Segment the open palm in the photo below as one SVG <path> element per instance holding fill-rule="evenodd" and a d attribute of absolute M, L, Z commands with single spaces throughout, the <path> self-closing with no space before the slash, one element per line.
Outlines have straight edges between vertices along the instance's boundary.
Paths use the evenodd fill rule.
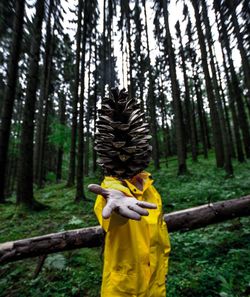
<path fill-rule="evenodd" d="M 105 220 L 110 217 L 113 211 L 124 217 L 135 220 L 140 220 L 142 216 L 146 216 L 150 213 L 145 209 L 156 209 L 157 207 L 155 204 L 146 202 L 140 201 L 133 197 L 127 196 L 121 191 L 112 189 L 105 189 L 100 186 L 96 184 L 89 184 L 88 189 L 93 193 L 101 195 L 105 198 L 107 202 L 103 210 L 102 215 Z"/>

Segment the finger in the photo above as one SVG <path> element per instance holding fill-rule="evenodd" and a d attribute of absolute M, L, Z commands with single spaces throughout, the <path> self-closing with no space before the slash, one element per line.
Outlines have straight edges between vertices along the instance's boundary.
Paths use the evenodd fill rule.
<path fill-rule="evenodd" d="M 113 210 L 114 210 L 115 207 L 111 204 L 109 203 L 107 203 L 103 209 L 102 213 L 102 217 L 105 219 L 111 218 L 110 217 L 111 215 Z"/>
<path fill-rule="evenodd" d="M 141 218 L 141 216 L 136 212 L 127 208 L 128 207 L 122 207 L 118 209 L 118 213 L 124 217 L 135 220 L 140 220 Z"/>
<path fill-rule="evenodd" d="M 153 203 L 144 202 L 142 201 L 138 201 L 136 204 L 141 207 L 144 208 L 153 209 L 157 209 L 157 205 Z"/>
<path fill-rule="evenodd" d="M 109 196 L 108 195 L 108 191 L 100 186 L 96 184 L 90 184 L 89 186 L 88 184 L 88 189 L 92 192 L 96 194 L 101 195 L 105 197 Z"/>
<path fill-rule="evenodd" d="M 128 207 L 129 209 L 134 211 L 143 216 L 148 216 L 149 214 L 149 213 L 146 209 L 139 207 L 141 206 L 135 205 L 128 205 Z"/>

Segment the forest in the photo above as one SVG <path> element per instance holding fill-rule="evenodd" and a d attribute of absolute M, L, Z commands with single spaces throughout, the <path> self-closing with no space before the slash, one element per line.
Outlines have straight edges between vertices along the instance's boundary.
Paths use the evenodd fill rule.
<path fill-rule="evenodd" d="M 0 0 L 0 297 L 52 296 L 56 297 L 77 296 L 96 297 L 100 296 L 102 269 L 102 246 L 78 248 L 51 254 L 45 251 L 38 256 L 1 264 L 2 247 L 5 242 L 98 225 L 93 209 L 96 196 L 87 189 L 90 183 L 100 184 L 104 176 L 96 149 L 96 139 L 102 99 L 111 96 L 110 92 L 113 87 L 127 90 L 129 98 L 135 98 L 139 107 L 150 127 L 152 155 L 147 171 L 151 172 L 157 189 L 162 196 L 164 214 L 201 205 L 234 199 L 235 203 L 243 197 L 249 199 L 250 187 L 250 0 L 73 0 Z M 230 220 L 195 230 L 174 232 L 170 234 L 171 248 L 168 277 L 166 283 L 168 297 L 250 297 L 250 211 L 248 203 L 237 217 L 232 214 Z"/>

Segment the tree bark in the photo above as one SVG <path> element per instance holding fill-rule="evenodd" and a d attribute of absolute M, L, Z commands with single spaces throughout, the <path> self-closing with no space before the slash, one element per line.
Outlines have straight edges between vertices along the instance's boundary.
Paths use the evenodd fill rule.
<path fill-rule="evenodd" d="M 60 92 L 59 95 L 59 116 L 60 124 L 63 126 L 65 126 L 66 122 L 66 114 L 65 116 L 66 108 L 66 101 L 65 94 L 62 92 Z M 62 177 L 62 167 L 64 150 L 63 149 L 63 145 L 60 145 L 59 149 L 58 147 L 57 157 L 56 176 L 56 181 L 59 182 L 61 181 Z"/>
<path fill-rule="evenodd" d="M 24 114 L 21 135 L 20 152 L 18 168 L 17 200 L 17 204 L 21 203 L 26 205 L 31 208 L 36 204 L 33 195 L 33 155 L 34 121 L 35 109 L 36 97 L 36 93 L 38 81 L 38 73 L 39 69 L 38 65 L 39 61 L 40 47 L 42 35 L 41 32 L 44 13 L 45 4 L 43 0 L 37 0 L 36 5 L 36 14 L 34 19 L 33 30 L 30 57 L 29 69 L 25 103 L 24 110 Z"/>
<path fill-rule="evenodd" d="M 186 146 L 184 138 L 184 129 L 182 113 L 181 106 L 180 94 L 179 89 L 176 73 L 176 66 L 175 55 L 172 43 L 172 40 L 170 32 L 169 25 L 168 12 L 167 1 L 163 1 L 163 9 L 164 21 L 166 30 L 167 46 L 166 48 L 169 59 L 170 73 L 172 93 L 174 110 L 175 117 L 176 135 L 177 152 L 178 160 L 178 175 L 185 174 L 187 172 L 186 159 Z"/>
<path fill-rule="evenodd" d="M 218 111 L 219 120 L 220 124 L 222 139 L 223 150 L 224 160 L 224 168 L 228 176 L 232 176 L 233 174 L 233 168 L 231 159 L 230 146 L 228 135 L 223 108 L 221 94 L 220 96 L 218 81 L 212 48 L 213 41 L 211 31 L 212 29 L 210 25 L 209 18 L 208 20 L 207 8 L 205 0 L 202 0 L 202 6 L 203 20 L 204 22 L 207 41 L 208 46 L 208 50 L 210 57 L 210 64 L 212 72 L 212 77 L 213 85 L 217 101 Z"/>
<path fill-rule="evenodd" d="M 108 6 L 107 25 L 107 39 L 108 59 L 107 63 L 108 62 L 107 80 L 109 87 L 110 88 L 114 82 L 112 79 L 113 75 L 112 74 L 113 71 L 112 66 L 112 37 L 111 39 L 112 34 L 112 30 L 113 14 L 113 9 L 112 0 L 108 0 Z"/>
<path fill-rule="evenodd" d="M 99 225 L 94 227 L 91 227 L 49 234 L 41 236 L 14 241 L 0 244 L 0 264 L 4 264 L 22 259 L 39 256 L 52 253 L 86 247 L 88 248 L 101 246 L 104 238 L 104 231 Z M 164 215 L 164 220 L 166 221 L 169 233 L 179 231 L 185 232 L 208 226 L 208 225 L 223 222 L 234 218 L 248 216 L 250 215 L 250 195 L 236 199 L 228 200 L 204 205 L 167 214 Z"/>
<path fill-rule="evenodd" d="M 74 90 L 73 105 L 72 117 L 71 136 L 70 157 L 69 167 L 69 171 L 67 183 L 67 186 L 73 186 L 75 181 L 76 156 L 76 148 L 77 126 L 77 106 L 79 99 L 78 91 L 79 89 L 79 75 L 80 61 L 81 39 L 81 30 L 83 2 L 82 0 L 79 0 L 78 5 L 78 19 L 77 28 L 76 39 L 77 37 L 76 44 L 76 53 L 75 74 Z"/>
<path fill-rule="evenodd" d="M 50 93 L 50 89 L 52 70 L 52 62 L 54 47 L 54 27 L 52 30 L 52 35 L 50 31 L 51 36 L 49 40 L 49 46 L 48 51 L 46 54 L 48 61 L 45 78 L 43 89 L 43 101 L 45 106 L 44 107 L 44 116 L 42 117 L 41 128 L 39 138 L 39 146 L 40 148 L 37 162 L 38 162 L 37 180 L 37 184 L 39 188 L 41 188 L 46 180 L 46 173 L 47 167 L 46 169 L 45 155 L 47 152 L 47 139 L 48 131 L 49 123 L 48 125 L 49 111 L 49 107 L 51 106 L 51 102 L 49 97 Z"/>
<path fill-rule="evenodd" d="M 136 84 L 137 89 L 139 89 L 140 106 L 141 110 L 143 113 L 145 112 L 144 107 L 144 100 L 143 98 L 144 94 L 145 82 L 146 78 L 145 76 L 146 68 L 144 64 L 145 62 L 146 57 L 144 51 L 143 53 L 143 48 L 142 35 L 145 30 L 147 49 L 148 51 L 148 44 L 147 18 L 147 14 L 145 5 L 145 1 L 142 1 L 142 2 L 144 9 L 144 15 L 145 23 L 144 28 L 142 24 L 140 1 L 136 0 L 135 3 L 134 13 L 134 17 L 133 17 L 135 25 L 136 31 L 134 45 L 135 43 L 135 55 L 136 55 L 135 59 L 137 63 L 137 86 Z M 149 66 L 149 63 L 146 65 Z"/>
<path fill-rule="evenodd" d="M 84 162 L 84 166 L 85 170 L 84 171 L 84 175 L 87 176 L 89 175 L 89 167 L 90 151 L 89 147 L 90 141 L 90 130 L 91 108 L 92 106 L 90 92 L 91 94 L 91 70 L 90 68 L 91 64 L 92 44 L 90 39 L 89 41 L 89 52 L 88 71 L 88 87 L 86 113 L 86 134 L 85 147 Z"/>
<path fill-rule="evenodd" d="M 204 205 L 180 211 L 173 212 L 169 214 L 164 214 L 164 219 L 167 224 L 169 232 L 182 231 L 189 231 L 197 229 L 208 226 L 208 225 L 222 222 L 238 217 L 250 216 L 250 195 L 236 199 L 232 199 Z"/>
<path fill-rule="evenodd" d="M 101 97 L 103 98 L 105 95 L 105 91 L 107 80 L 107 46 L 106 41 L 107 43 L 106 36 L 107 27 L 106 24 L 106 1 L 108 0 L 103 0 L 103 23 L 102 42 L 102 74 L 101 93 Z"/>
<path fill-rule="evenodd" d="M 200 132 L 203 149 L 203 154 L 205 159 L 209 158 L 208 157 L 208 146 L 209 132 L 207 128 L 206 127 L 206 120 L 204 112 L 202 96 L 200 91 L 199 84 L 199 80 L 197 72 L 194 76 L 194 84 L 195 92 L 197 100 L 197 104 L 198 114 L 200 126 Z"/>
<path fill-rule="evenodd" d="M 84 174 L 84 139 L 84 102 L 85 80 L 85 62 L 86 46 L 87 22 L 86 18 L 87 12 L 87 4 L 85 0 L 84 7 L 84 21 L 82 41 L 82 46 L 81 69 L 81 88 L 79 100 L 79 111 L 78 134 L 78 142 L 77 165 L 77 174 L 76 178 L 77 180 L 75 202 L 79 202 L 86 199 L 84 192 L 83 186 Z"/>
<path fill-rule="evenodd" d="M 199 1 L 191 0 L 194 8 L 196 23 L 200 48 L 202 59 L 202 65 L 204 73 L 206 85 L 207 95 L 210 109 L 211 121 L 213 132 L 213 137 L 215 150 L 216 160 L 217 167 L 223 167 L 224 163 L 223 147 L 221 130 L 219 117 L 215 100 L 211 78 L 209 73 L 207 52 L 206 50 L 205 39 L 203 34 L 202 27 L 199 10 Z"/>
<path fill-rule="evenodd" d="M 161 127 L 163 134 L 163 140 L 162 142 L 163 150 L 162 154 L 165 159 L 165 164 L 167 168 L 168 166 L 168 157 L 170 154 L 169 145 L 170 147 L 169 140 L 169 129 L 168 124 L 167 122 L 168 118 L 166 110 L 166 104 L 165 100 L 166 100 L 163 89 L 163 81 L 162 76 L 159 83 L 158 81 L 159 99 L 160 106 L 161 112 Z M 160 66 L 158 70 L 157 70 L 160 76 L 161 76 L 161 71 Z"/>
<path fill-rule="evenodd" d="M 132 45 L 131 38 L 131 21 L 130 23 L 131 15 L 130 4 L 130 0 L 126 0 L 128 1 L 124 1 L 125 5 L 126 21 L 126 27 L 127 25 L 126 31 L 126 35 L 128 44 L 129 58 L 129 83 L 128 90 L 130 98 L 134 98 L 135 94 L 135 86 L 133 77 L 132 72 L 134 64 L 133 59 Z"/>
<path fill-rule="evenodd" d="M 40 94 L 38 111 L 38 115 L 36 129 L 36 137 L 34 151 L 34 179 L 38 186 L 42 188 L 43 180 L 44 167 L 43 165 L 44 161 L 43 159 L 44 153 L 43 151 L 45 147 L 44 144 L 44 138 L 42 134 L 45 132 L 44 125 L 46 115 L 46 111 L 48 102 L 50 78 L 51 71 L 52 55 L 53 46 L 52 41 L 52 35 L 51 20 L 54 4 L 54 0 L 49 0 L 49 8 L 47 21 L 46 28 L 46 33 L 45 50 L 43 60 L 42 76 L 41 81 Z"/>
<path fill-rule="evenodd" d="M 7 174 L 8 178 L 6 182 L 5 189 L 5 194 L 7 197 L 10 196 L 14 192 L 16 184 L 17 176 L 18 155 L 19 151 L 19 144 L 16 140 L 20 139 L 21 126 L 21 122 L 23 117 L 23 107 L 22 96 L 23 90 L 20 83 L 18 83 L 16 101 L 17 101 L 15 113 L 13 114 L 12 119 L 16 124 L 15 125 L 17 126 L 16 133 L 14 134 L 12 139 L 14 140 L 12 146 L 10 141 L 9 153 L 10 157 L 8 159 L 7 170 Z"/>
<path fill-rule="evenodd" d="M 221 75 L 221 71 L 219 67 L 217 60 L 215 56 L 216 70 L 217 68 L 218 78 L 218 83 L 221 96 L 223 104 L 223 108 L 225 112 L 225 119 L 228 132 L 229 141 L 230 145 L 230 153 L 232 157 L 232 158 L 236 158 L 236 156 L 232 132 L 230 121 L 229 113 L 228 109 L 229 109 L 227 105 L 226 98 L 223 88 L 222 83 Z M 213 52 L 215 52 L 215 48 L 214 47 Z M 224 58 L 223 59 L 224 61 Z"/>
<path fill-rule="evenodd" d="M 160 164 L 159 160 L 160 158 L 159 147 L 159 143 L 157 133 L 157 122 L 156 107 L 156 103 L 154 91 L 154 84 L 153 69 L 151 65 L 150 51 L 149 44 L 148 30 L 146 5 L 145 0 L 142 1 L 144 9 L 145 25 L 146 45 L 147 49 L 148 63 L 147 67 L 148 71 L 149 84 L 148 93 L 148 100 L 149 106 L 148 106 L 150 117 L 150 123 L 152 135 L 152 139 L 153 155 L 154 166 L 156 170 L 160 169 Z"/>
<path fill-rule="evenodd" d="M 237 156 L 237 160 L 242 163 L 243 162 L 245 161 L 244 153 L 243 151 L 242 142 L 241 138 L 240 131 L 239 121 L 237 113 L 235 106 L 235 102 L 234 93 L 232 89 L 232 85 L 229 76 L 229 72 L 226 63 L 225 55 L 223 47 L 222 49 L 223 61 L 223 65 L 226 78 L 226 80 L 229 92 L 229 106 L 232 114 L 233 126 L 234 135 L 236 144 Z"/>
<path fill-rule="evenodd" d="M 197 106 L 198 116 L 200 127 L 200 136 L 202 144 L 204 158 L 208 158 L 208 147 L 206 135 L 205 118 L 203 110 L 204 110 L 202 97 L 199 86 L 199 77 L 197 69 L 196 55 L 195 51 L 191 46 L 193 43 L 193 39 L 191 27 L 191 23 L 190 16 L 188 16 L 187 35 L 188 35 L 189 45 L 189 57 L 191 61 L 194 90 L 196 98 Z M 198 139 L 198 135 L 197 138 L 195 139 Z"/>
<path fill-rule="evenodd" d="M 240 52 L 242 62 L 242 66 L 244 74 L 246 86 L 248 93 L 248 99 L 250 103 L 250 67 L 249 58 L 247 55 L 247 53 L 243 45 L 243 39 L 242 35 L 240 31 L 240 27 L 238 21 L 238 19 L 236 13 L 236 5 L 237 1 L 233 0 L 228 0 L 227 3 L 229 4 L 230 12 L 232 16 L 232 21 L 233 27 L 237 41 L 237 45 Z"/>
<path fill-rule="evenodd" d="M 186 127 L 187 135 L 190 134 L 191 150 L 192 155 L 192 159 L 195 163 L 197 160 L 197 154 L 198 154 L 197 150 L 196 141 L 195 128 L 195 124 L 193 116 L 193 109 L 191 105 L 190 98 L 190 93 L 188 80 L 186 63 L 185 60 L 184 50 L 181 33 L 179 22 L 177 22 L 176 25 L 177 34 L 177 38 L 179 38 L 180 43 L 180 47 L 181 65 L 183 74 L 185 90 L 185 99 L 186 119 Z"/>
<path fill-rule="evenodd" d="M 216 0 L 215 2 L 214 0 L 214 7 L 216 12 L 219 12 L 221 29 L 219 32 L 221 34 L 221 38 L 223 41 L 222 45 L 226 50 L 231 76 L 231 83 L 233 93 L 233 97 L 232 100 L 235 100 L 237 106 L 239 123 L 242 133 L 245 152 L 247 158 L 250 158 L 250 134 L 249 125 L 247 119 L 247 115 L 245 111 L 243 99 L 242 101 L 242 94 L 241 90 L 239 86 L 240 86 L 236 72 L 234 66 L 232 58 L 232 52 L 230 46 L 229 38 L 223 14 L 222 9 Z"/>
<path fill-rule="evenodd" d="M 15 15 L 13 29 L 13 36 L 7 73 L 7 79 L 6 90 L 5 88 L 3 103 L 1 107 L 1 114 L 0 137 L 0 203 L 3 203 L 5 200 L 5 183 L 7 164 L 7 159 L 9 143 L 11 126 L 11 122 L 15 97 L 17 80 L 18 76 L 18 64 L 20 56 L 22 40 L 23 32 L 24 13 L 25 1 L 23 0 L 16 1 Z"/>
<path fill-rule="evenodd" d="M 95 25 L 95 38 L 94 55 L 95 59 L 94 63 L 95 67 L 94 76 L 94 91 L 93 114 L 94 125 L 93 138 L 93 148 L 95 144 L 96 125 L 97 117 L 97 99 L 98 101 L 97 94 L 97 80 L 98 82 L 97 76 L 98 72 L 97 63 L 97 57 L 98 49 L 97 44 L 98 40 L 97 29 Z M 96 150 L 93 150 L 93 172 L 95 173 L 97 169 L 97 154 Z"/>

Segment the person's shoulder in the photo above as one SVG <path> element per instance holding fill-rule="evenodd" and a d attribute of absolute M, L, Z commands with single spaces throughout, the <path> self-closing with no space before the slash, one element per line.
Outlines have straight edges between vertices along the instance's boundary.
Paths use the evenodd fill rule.
<path fill-rule="evenodd" d="M 143 171 L 139 173 L 138 176 L 139 176 L 145 180 L 145 179 L 149 179 L 152 180 L 153 178 L 151 173 L 147 171 Z"/>
<path fill-rule="evenodd" d="M 118 184 L 122 184 L 122 181 L 118 178 L 114 176 L 105 176 L 102 182 L 102 183 L 104 186 L 107 185 Z"/>
<path fill-rule="evenodd" d="M 114 176 L 104 176 L 103 182 L 104 180 L 104 182 L 107 181 L 113 181 L 118 180 L 118 178 Z"/>

